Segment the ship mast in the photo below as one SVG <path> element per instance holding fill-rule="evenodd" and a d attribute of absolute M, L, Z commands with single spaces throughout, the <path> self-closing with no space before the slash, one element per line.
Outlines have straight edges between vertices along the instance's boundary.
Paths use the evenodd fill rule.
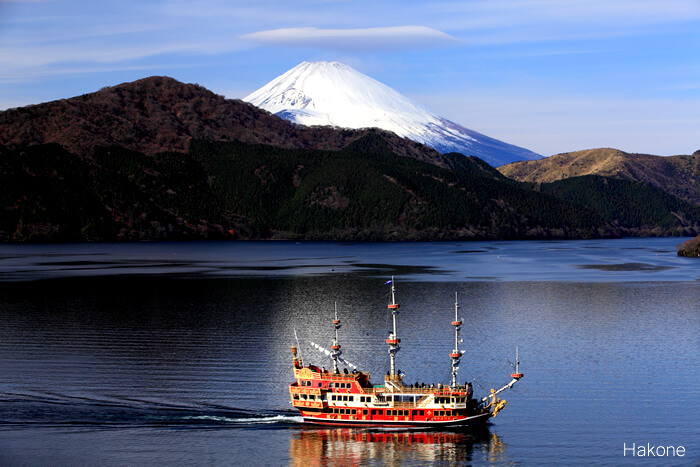
<path fill-rule="evenodd" d="M 337 302 L 335 302 L 335 320 L 334 318 L 333 323 L 335 330 L 335 336 L 332 342 L 331 349 L 331 356 L 333 360 L 334 369 L 334 373 L 339 373 L 338 360 L 342 354 L 341 347 L 338 340 L 338 330 L 340 329 L 341 325 L 337 315 Z"/>
<path fill-rule="evenodd" d="M 455 318 L 452 324 L 454 328 L 455 336 L 455 342 L 453 351 L 449 354 L 452 361 L 452 387 L 453 389 L 457 387 L 457 372 L 459 368 L 460 360 L 463 352 L 459 350 L 458 346 L 459 342 L 459 334 L 461 326 L 464 321 L 458 318 L 458 311 L 459 307 L 458 302 L 458 295 L 456 291 L 455 296 Z"/>
<path fill-rule="evenodd" d="M 389 346 L 390 364 L 390 375 L 396 375 L 395 364 L 395 355 L 400 349 L 399 343 L 402 341 L 398 338 L 396 328 L 396 317 L 399 312 L 399 304 L 396 303 L 395 298 L 395 293 L 394 278 L 393 275 L 391 281 L 386 282 L 391 286 L 391 302 L 388 306 L 388 309 L 392 311 L 393 325 L 393 331 L 389 333 L 389 336 L 386 342 Z"/>

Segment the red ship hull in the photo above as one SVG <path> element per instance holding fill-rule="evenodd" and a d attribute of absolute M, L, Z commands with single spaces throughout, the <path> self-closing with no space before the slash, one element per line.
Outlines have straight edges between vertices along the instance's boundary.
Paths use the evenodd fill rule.
<path fill-rule="evenodd" d="M 429 427 L 436 428 L 448 427 L 453 428 L 480 426 L 484 425 L 492 416 L 491 412 L 472 416 L 458 418 L 453 420 L 435 421 L 408 421 L 386 420 L 353 420 L 331 419 L 308 416 L 302 417 L 305 423 L 327 426 L 344 427 L 380 427 L 425 428 Z"/>

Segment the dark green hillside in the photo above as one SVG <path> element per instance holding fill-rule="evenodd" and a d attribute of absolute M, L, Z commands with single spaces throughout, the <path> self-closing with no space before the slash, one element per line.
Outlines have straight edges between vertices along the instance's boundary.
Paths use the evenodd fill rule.
<path fill-rule="evenodd" d="M 592 175 L 580 176 L 539 185 L 540 191 L 592 209 L 600 214 L 609 222 L 628 230 L 650 235 L 694 235 L 700 228 L 700 207 L 682 200 L 646 183 L 611 178 Z"/>
<path fill-rule="evenodd" d="M 287 237 L 388 239 L 417 238 L 516 238 L 571 235 L 576 237 L 595 235 L 602 222 L 600 217 L 585 209 L 574 208 L 569 203 L 480 176 L 442 168 L 393 154 L 381 137 L 369 135 L 351 144 L 344 150 L 334 153 L 318 151 L 286 150 L 267 146 L 230 143 L 193 142 L 190 149 L 192 157 L 203 162 L 208 173 L 217 174 L 212 183 L 216 191 L 223 194 L 229 208 Z"/>
<path fill-rule="evenodd" d="M 202 178 L 201 165 L 183 163 L 189 156 L 170 165 L 180 169 L 166 173 L 168 163 L 179 155 L 162 154 L 159 161 L 139 153 L 122 149 L 97 149 L 94 158 L 80 158 L 55 144 L 47 144 L 14 151 L 0 147 L 0 241 L 97 241 L 201 238 L 203 230 L 206 238 L 221 238 L 225 236 L 223 225 L 227 225 L 221 215 L 215 214 L 209 203 L 216 199 L 216 195 L 206 189 L 207 176 Z M 190 225 L 179 214 L 192 213 L 196 223 Z M 172 195 L 167 191 L 179 190 L 183 195 Z M 210 225 L 213 221 L 221 225 Z"/>
<path fill-rule="evenodd" d="M 95 195 L 92 187 L 94 176 L 89 166 L 56 144 L 28 148 L 23 151 L 10 151 L 0 147 L 0 202 L 3 211 L 0 217 L 0 241 L 22 241 L 38 239 L 49 239 L 59 241 L 99 240 L 113 238 L 118 228 L 111 220 L 110 214 Z"/>
<path fill-rule="evenodd" d="M 394 154 L 380 135 L 367 135 L 338 152 L 227 142 L 192 141 L 189 153 L 168 152 L 149 155 L 121 148 L 96 148 L 92 157 L 79 157 L 55 145 L 42 145 L 20 150 L 0 150 L 0 182 L 4 212 L 0 220 L 1 241 L 70 241 L 247 238 L 358 239 L 579 238 L 611 234 L 600 215 L 556 198 L 519 187 L 516 183 L 495 180 L 491 175 L 483 176 L 478 162 L 465 158 L 464 169 L 452 170 Z"/>
<path fill-rule="evenodd" d="M 483 160 L 475 156 L 468 156 L 458 153 L 448 153 L 443 155 L 447 162 L 448 166 L 457 170 L 474 175 L 490 178 L 505 182 L 512 182 L 514 180 L 504 175 L 496 168 L 495 168 Z"/>

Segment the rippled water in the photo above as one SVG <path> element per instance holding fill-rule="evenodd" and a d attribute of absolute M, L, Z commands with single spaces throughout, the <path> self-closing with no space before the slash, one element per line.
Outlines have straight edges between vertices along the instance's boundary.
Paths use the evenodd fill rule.
<path fill-rule="evenodd" d="M 700 374 L 700 262 L 675 256 L 675 239 L 630 239 L 613 241 L 428 243 L 417 244 L 223 243 L 0 246 L 0 464 L 206 464 L 393 465 L 514 463 L 537 464 L 618 464 L 633 461 L 623 455 L 623 443 L 684 445 L 686 457 L 661 459 L 660 463 L 696 465 L 700 459 L 700 427 L 698 405 Z M 287 385 L 291 378 L 291 345 L 298 330 L 303 358 L 322 367 L 331 364 L 308 346 L 308 340 L 327 344 L 331 338 L 330 314 L 337 300 L 343 325 L 341 337 L 345 357 L 381 380 L 389 365 L 384 340 L 390 326 L 385 279 L 396 274 L 402 344 L 396 363 L 410 382 L 449 382 L 450 324 L 455 291 L 460 293 L 465 353 L 459 378 L 477 381 L 477 394 L 507 382 L 516 345 L 519 349 L 525 378 L 503 396 L 509 404 L 487 428 L 475 432 L 321 429 L 303 426 L 289 404 Z"/>

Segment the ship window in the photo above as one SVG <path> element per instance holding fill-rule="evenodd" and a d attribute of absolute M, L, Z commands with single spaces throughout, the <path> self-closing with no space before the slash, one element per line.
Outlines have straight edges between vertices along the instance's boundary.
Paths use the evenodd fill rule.
<path fill-rule="evenodd" d="M 348 401 L 348 396 L 343 396 L 343 401 Z"/>
<path fill-rule="evenodd" d="M 368 411 L 367 409 L 363 409 L 363 412 L 362 410 L 363 415 L 368 415 Z"/>
<path fill-rule="evenodd" d="M 322 385 L 321 381 L 320 383 L 319 381 L 317 384 L 318 387 L 321 387 Z"/>
<path fill-rule="evenodd" d="M 447 416 L 451 416 L 452 415 L 452 411 L 446 411 L 445 415 Z"/>
<path fill-rule="evenodd" d="M 418 413 L 419 416 L 424 416 L 424 412 L 423 410 L 419 410 Z"/>

